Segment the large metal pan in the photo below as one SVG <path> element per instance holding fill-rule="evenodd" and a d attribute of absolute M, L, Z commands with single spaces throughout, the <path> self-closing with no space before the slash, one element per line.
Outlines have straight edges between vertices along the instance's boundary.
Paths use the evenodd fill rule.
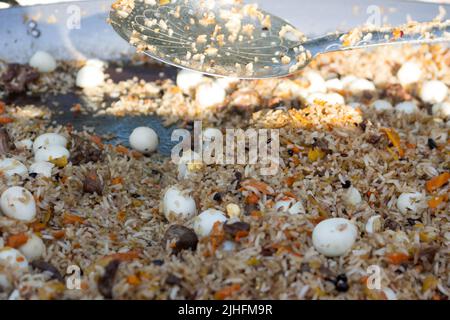
<path fill-rule="evenodd" d="M 109 61 L 128 58 L 135 50 L 114 32 L 110 25 L 106 23 L 112 0 L 90 0 L 85 1 L 12 8 L 0 10 L 0 59 L 10 62 L 25 63 L 36 50 L 46 50 L 59 59 L 75 59 L 98 58 Z M 317 1 L 295 0 L 257 0 L 261 7 L 268 11 L 285 18 L 301 30 L 312 36 L 330 32 L 337 29 L 345 30 L 375 19 L 392 24 L 400 24 L 406 21 L 407 16 L 419 21 L 432 20 L 438 13 L 438 3 L 422 3 L 415 1 L 377 0 L 325 0 Z M 73 96 L 53 97 L 62 103 L 62 114 L 55 116 L 55 120 L 62 123 L 71 122 L 78 129 L 84 125 L 94 127 L 99 134 L 114 132 L 117 136 L 115 142 L 125 143 L 132 129 L 138 125 L 149 125 L 157 130 L 161 138 L 161 153 L 169 154 L 172 144 L 170 140 L 171 128 L 164 128 L 156 117 L 125 117 L 117 119 L 110 117 L 74 116 L 68 109 L 78 98 Z M 157 76 L 161 70 L 148 68 L 135 71 L 141 76 L 150 79 Z M 172 76 L 177 72 L 170 68 L 165 71 L 168 76 Z M 449 11 L 450 5 L 442 5 Z"/>

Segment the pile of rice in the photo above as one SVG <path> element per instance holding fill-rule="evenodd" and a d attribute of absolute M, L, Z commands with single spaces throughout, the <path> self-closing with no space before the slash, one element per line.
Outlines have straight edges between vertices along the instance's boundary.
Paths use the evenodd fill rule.
<path fill-rule="evenodd" d="M 85 141 L 85 149 L 102 155 L 54 169 L 52 177 L 0 177 L 0 193 L 12 186 L 22 186 L 34 194 L 38 209 L 36 220 L 30 223 L 19 222 L 0 214 L 0 251 L 12 235 L 35 232 L 45 242 L 46 252 L 38 261 L 30 261 L 27 272 L 20 272 L 0 263 L 0 274 L 8 278 L 12 285 L 0 289 L 1 299 L 312 299 L 427 299 L 446 300 L 449 296 L 449 247 L 450 235 L 448 183 L 428 193 L 426 185 L 432 178 L 450 171 L 449 118 L 432 112 L 432 105 L 421 100 L 420 91 L 424 81 L 439 80 L 450 86 L 450 50 L 438 46 L 391 48 L 330 54 L 319 57 L 306 69 L 292 77 L 285 79 L 234 82 L 227 90 L 226 102 L 206 109 L 198 106 L 194 95 L 183 92 L 171 78 L 148 82 L 137 78 L 119 81 L 107 80 L 104 85 L 82 92 L 74 86 L 78 63 L 61 63 L 55 72 L 43 76 L 26 90 L 29 95 L 74 92 L 82 94 L 86 102 L 85 112 L 117 115 L 134 114 L 157 114 L 168 124 L 174 123 L 189 128 L 194 120 L 202 119 L 204 128 L 279 128 L 281 168 L 275 176 L 261 176 L 259 165 L 205 165 L 189 179 L 179 181 L 177 167 L 170 158 L 157 154 L 146 156 L 126 148 L 109 145 L 91 132 L 78 132 L 70 126 L 55 125 L 51 121 L 52 105 L 38 104 L 18 108 L 13 101 L 6 103 L 0 119 L 12 142 L 35 138 L 42 133 L 57 132 L 69 138 L 73 156 L 79 139 Z M 250 226 L 250 231 L 242 237 L 233 238 L 219 226 L 210 237 L 200 238 L 196 250 L 185 250 L 175 255 L 162 240 L 167 229 L 174 223 L 192 227 L 193 220 L 167 221 L 160 209 L 164 190 L 173 185 L 191 190 L 199 212 L 211 208 L 227 212 L 226 205 L 235 204 L 240 208 L 239 220 Z M 328 258 L 316 251 L 311 240 L 312 231 L 319 222 L 332 217 L 351 219 L 359 229 L 356 243 L 346 255 L 336 258 Z M 325 79 L 344 79 L 349 76 L 366 79 L 375 89 L 345 87 L 326 90 L 343 96 L 346 104 L 334 104 L 318 98 L 308 102 L 305 93 L 312 84 L 311 72 Z M 395 203 L 403 192 L 420 192 L 425 200 L 416 212 L 400 213 Z M 371 107 L 373 101 L 382 98 L 394 104 L 407 100 L 414 101 L 419 111 L 407 114 L 395 110 L 377 111 Z M 420 66 L 422 74 L 419 80 L 409 85 L 400 85 L 397 72 L 407 60 Z M 288 196 L 302 202 L 306 213 L 291 215 L 274 210 L 274 202 Z M 252 191 L 242 186 L 249 178 L 264 183 L 275 191 L 260 195 L 257 204 L 250 205 L 247 200 Z M 84 176 L 94 169 L 104 185 L 102 195 L 83 192 Z M 369 266 L 380 266 L 382 273 L 381 289 L 370 290 L 366 285 Z M 28 166 L 34 161 L 31 150 L 17 147 L 0 156 L 13 157 Z M 75 264 L 82 271 L 80 289 L 68 289 L 66 281 L 72 279 L 67 269 Z M 360 192 L 363 201 L 351 207 L 343 200 L 349 184 Z M 373 234 L 365 231 L 368 218 L 380 214 L 382 224 Z M 399 147 L 386 135 L 386 127 L 398 134 L 404 155 L 399 156 Z M 346 275 L 348 287 L 336 287 L 336 278 Z M 430 209 L 430 199 L 443 200 Z"/>

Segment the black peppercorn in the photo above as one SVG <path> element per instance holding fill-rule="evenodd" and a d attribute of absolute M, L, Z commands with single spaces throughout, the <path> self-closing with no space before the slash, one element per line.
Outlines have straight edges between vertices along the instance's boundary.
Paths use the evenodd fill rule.
<path fill-rule="evenodd" d="M 427 143 L 429 148 L 432 150 L 437 148 L 438 146 L 436 142 L 431 138 L 429 138 Z"/>
<path fill-rule="evenodd" d="M 343 183 L 341 183 L 343 188 L 346 189 L 350 188 L 351 186 L 351 181 L 347 180 Z"/>
<path fill-rule="evenodd" d="M 218 192 L 214 194 L 213 199 L 214 200 L 218 202 L 221 202 L 223 198 L 222 199 L 222 194 L 219 192 Z"/>
<path fill-rule="evenodd" d="M 340 292 L 347 292 L 349 289 L 348 280 L 346 275 L 345 274 L 341 274 L 336 277 L 335 284 L 336 290 Z"/>

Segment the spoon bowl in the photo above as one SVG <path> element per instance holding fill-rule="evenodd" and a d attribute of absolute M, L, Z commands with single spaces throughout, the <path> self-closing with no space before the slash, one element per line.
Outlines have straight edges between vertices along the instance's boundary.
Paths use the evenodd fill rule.
<path fill-rule="evenodd" d="M 448 41 L 450 37 L 450 21 L 435 21 L 427 23 L 410 23 L 401 27 L 366 28 L 356 29 L 349 33 L 333 33 L 309 40 L 291 24 L 276 16 L 259 9 L 256 5 L 246 5 L 237 0 L 172 0 L 146 1 L 118 0 L 110 13 L 110 23 L 117 33 L 140 51 L 159 61 L 178 67 L 198 71 L 211 76 L 232 77 L 243 79 L 257 79 L 283 77 L 292 74 L 306 66 L 314 57 L 322 53 L 363 48 L 374 46 L 407 43 L 415 44 Z"/>
<path fill-rule="evenodd" d="M 290 48 L 295 47 L 300 41 L 301 34 L 293 26 L 282 19 L 258 9 L 254 6 L 237 4 L 229 0 L 208 1 L 189 0 L 185 1 L 172 1 L 164 5 L 149 5 L 141 1 L 134 1 L 134 5 L 126 11 L 118 9 L 110 11 L 110 22 L 117 33 L 126 40 L 151 57 L 162 62 L 182 68 L 193 69 L 214 76 L 227 76 L 252 79 L 257 78 L 268 78 L 285 76 L 296 63 L 294 53 Z M 285 37 L 280 37 L 281 30 L 288 30 Z"/>

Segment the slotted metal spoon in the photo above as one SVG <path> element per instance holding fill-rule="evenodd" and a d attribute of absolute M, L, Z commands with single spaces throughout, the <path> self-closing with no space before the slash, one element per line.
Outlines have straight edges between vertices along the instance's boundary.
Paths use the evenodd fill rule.
<path fill-rule="evenodd" d="M 432 24 L 416 33 L 405 34 L 397 29 L 384 28 L 380 31 L 361 31 L 357 41 L 350 43 L 343 41 L 344 33 L 335 33 L 305 41 L 300 39 L 296 32 L 284 32 L 281 30 L 295 30 L 294 26 L 280 18 L 260 10 L 260 17 L 269 16 L 271 23 L 269 29 L 262 19 L 249 15 L 241 15 L 239 21 L 241 31 L 236 41 L 228 41 L 232 33 L 226 23 L 230 23 L 230 12 L 240 12 L 242 4 L 234 4 L 234 0 L 174 0 L 170 1 L 157 1 L 152 5 L 136 0 L 128 12 L 121 12 L 113 9 L 110 13 L 110 21 L 115 31 L 122 37 L 156 60 L 179 67 L 198 71 L 215 76 L 228 76 L 246 79 L 269 78 L 286 76 L 304 67 L 317 55 L 328 52 L 402 43 L 425 43 L 449 41 L 450 21 Z M 222 44 L 218 41 L 217 35 L 223 35 Z M 252 30 L 251 34 L 243 32 L 243 30 Z M 214 23 L 204 22 L 209 20 Z"/>

